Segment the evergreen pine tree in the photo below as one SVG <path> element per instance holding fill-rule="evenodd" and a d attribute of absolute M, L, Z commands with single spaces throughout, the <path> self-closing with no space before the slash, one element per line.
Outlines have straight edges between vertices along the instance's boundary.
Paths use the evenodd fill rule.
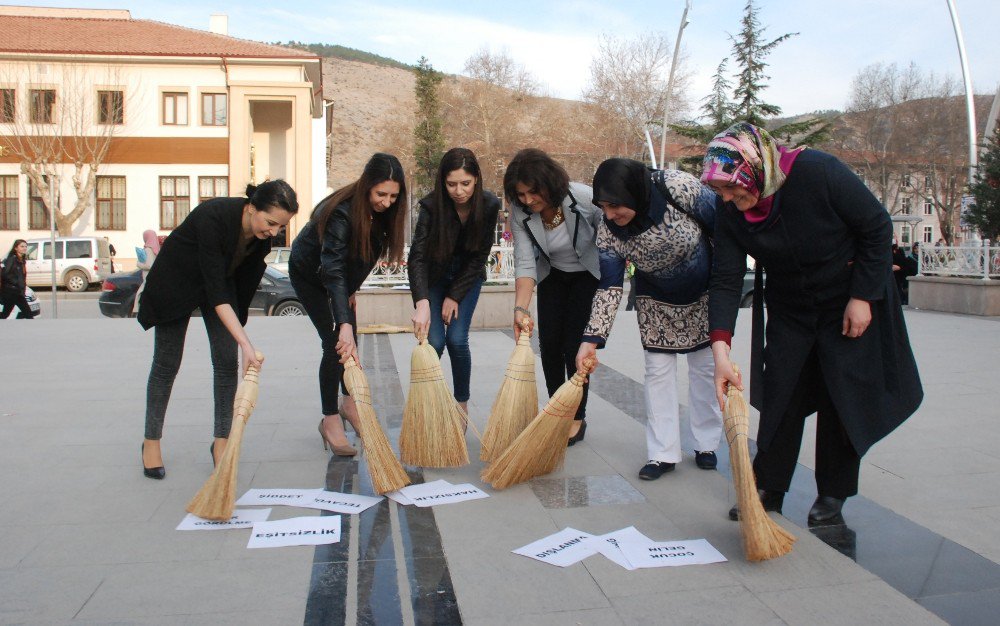
<path fill-rule="evenodd" d="M 767 86 L 766 80 L 770 77 L 763 72 L 767 66 L 765 59 L 778 44 L 799 33 L 786 33 L 769 42 L 764 43 L 764 32 L 766 28 L 760 25 L 757 8 L 753 4 L 753 0 L 748 0 L 744 10 L 744 15 L 741 21 L 742 29 L 736 37 L 730 35 L 734 60 L 738 70 L 738 81 L 734 93 L 734 112 L 737 120 L 745 121 L 758 126 L 764 126 L 767 117 L 780 115 L 781 109 L 776 105 L 763 102 L 762 93 Z"/>
<path fill-rule="evenodd" d="M 415 143 L 414 147 L 416 167 L 415 178 L 417 190 L 422 194 L 433 187 L 436 171 L 444 151 L 443 121 L 440 110 L 441 106 L 438 94 L 438 87 L 443 77 L 441 73 L 433 69 L 428 59 L 421 57 L 416 68 L 415 94 L 417 103 L 417 121 L 414 131 Z"/>
<path fill-rule="evenodd" d="M 1000 126 L 998 126 L 981 155 L 973 184 L 969 188 L 975 199 L 975 204 L 968 208 L 964 215 L 964 221 L 978 229 L 982 237 L 990 240 L 995 244 L 1000 236 Z"/>

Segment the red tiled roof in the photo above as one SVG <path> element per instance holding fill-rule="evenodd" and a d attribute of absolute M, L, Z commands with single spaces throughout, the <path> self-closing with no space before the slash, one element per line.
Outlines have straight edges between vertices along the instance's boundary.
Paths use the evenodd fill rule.
<path fill-rule="evenodd" d="M 134 55 L 151 56 L 188 56 L 294 58 L 319 58 L 310 52 L 231 37 L 149 20 L 121 19 L 96 19 L 0 15 L 0 52 Z"/>

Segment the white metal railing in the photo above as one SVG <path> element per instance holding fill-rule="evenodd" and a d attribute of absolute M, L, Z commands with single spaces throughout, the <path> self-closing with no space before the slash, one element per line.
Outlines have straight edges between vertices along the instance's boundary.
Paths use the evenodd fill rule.
<path fill-rule="evenodd" d="M 487 283 L 513 284 L 515 276 L 514 253 L 513 245 L 494 245 L 486 262 Z M 405 261 L 398 264 L 392 263 L 378 263 L 375 267 L 362 287 L 385 287 L 408 286 L 408 278 Z M 408 245 L 404 250 L 404 260 L 410 254 Z"/>
<path fill-rule="evenodd" d="M 991 246 L 989 240 L 984 240 L 981 245 L 957 246 L 921 246 L 918 262 L 918 274 L 924 275 L 964 277 L 988 279 L 1000 279 L 1000 246 Z"/>

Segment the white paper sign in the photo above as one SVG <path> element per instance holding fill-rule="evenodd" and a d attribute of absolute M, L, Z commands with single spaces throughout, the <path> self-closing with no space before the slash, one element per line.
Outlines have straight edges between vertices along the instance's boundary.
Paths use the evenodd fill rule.
<path fill-rule="evenodd" d="M 332 516 L 300 517 L 281 520 L 258 522 L 254 524 L 247 548 L 262 548 L 281 547 L 301 545 L 319 545 L 336 543 L 340 541 L 341 529 L 341 515 Z"/>
<path fill-rule="evenodd" d="M 622 541 L 618 543 L 620 549 L 630 563 L 638 568 L 644 568 L 706 564 L 726 561 L 727 559 L 704 539 L 689 540 L 645 543 L 640 542 Z"/>
<path fill-rule="evenodd" d="M 468 483 L 455 485 L 448 484 L 438 485 L 434 483 L 429 483 L 404 487 L 400 491 L 418 507 L 428 507 L 443 504 L 448 504 L 489 497 L 489 495 L 473 485 Z"/>
<path fill-rule="evenodd" d="M 298 506 L 301 501 L 319 491 L 318 489 L 249 489 L 246 493 L 237 500 L 235 504 L 239 506 L 268 505 L 275 505 Z"/>
<path fill-rule="evenodd" d="M 204 519 L 188 513 L 175 530 L 209 530 L 243 528 L 249 528 L 256 522 L 266 521 L 272 509 L 236 509 L 229 521 L 220 521 Z"/>
<path fill-rule="evenodd" d="M 600 553 L 617 564 L 628 570 L 638 569 L 629 562 L 619 547 L 620 542 L 629 542 L 637 544 L 653 544 L 654 542 L 637 530 L 634 526 L 625 528 L 602 535 L 593 537 L 584 542 L 586 546 Z"/>
<path fill-rule="evenodd" d="M 394 491 L 386 493 L 385 496 L 390 499 L 396 502 L 400 505 L 411 505 L 414 503 L 408 497 L 399 490 Z"/>
<path fill-rule="evenodd" d="M 381 501 L 382 497 L 374 497 L 321 490 L 319 490 L 295 503 L 299 507 L 317 509 L 349 514 L 358 514 Z"/>
<path fill-rule="evenodd" d="M 513 553 L 525 556 L 553 565 L 564 567 L 572 565 L 596 553 L 594 549 L 587 546 L 585 542 L 594 536 L 587 533 L 571 528 L 566 529 L 520 548 L 512 551 Z"/>

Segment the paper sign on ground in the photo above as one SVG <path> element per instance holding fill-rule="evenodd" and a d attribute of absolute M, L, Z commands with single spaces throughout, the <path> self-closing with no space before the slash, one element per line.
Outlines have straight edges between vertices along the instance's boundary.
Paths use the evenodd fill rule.
<path fill-rule="evenodd" d="M 629 541 L 622 541 L 618 542 L 619 547 L 629 562 L 637 568 L 643 568 L 705 564 L 720 562 L 728 560 L 704 539 L 689 540 L 646 543 Z"/>
<path fill-rule="evenodd" d="M 418 507 L 428 507 L 443 504 L 448 504 L 490 497 L 487 493 L 468 483 L 455 485 L 448 484 L 440 485 L 434 483 L 445 481 L 436 481 L 432 483 L 406 486 L 400 490 Z"/>
<path fill-rule="evenodd" d="M 358 514 L 380 502 L 383 498 L 319 490 L 297 502 L 295 506 L 349 514 Z"/>
<path fill-rule="evenodd" d="M 400 505 L 411 505 L 414 503 L 408 497 L 399 490 L 394 491 L 383 494 L 388 498 L 394 501 Z"/>
<path fill-rule="evenodd" d="M 266 505 L 277 505 L 296 506 L 307 497 L 319 491 L 318 489 L 249 489 L 246 493 L 237 500 L 235 504 L 239 506 Z"/>
<path fill-rule="evenodd" d="M 594 549 L 587 546 L 585 542 L 594 536 L 587 533 L 571 528 L 566 529 L 520 548 L 512 551 L 513 553 L 525 556 L 553 565 L 564 567 L 572 565 L 596 553 Z"/>
<path fill-rule="evenodd" d="M 272 509 L 236 509 L 229 521 L 220 521 L 204 519 L 188 513 L 175 530 L 207 530 L 222 529 L 249 528 L 256 522 L 266 521 Z"/>
<path fill-rule="evenodd" d="M 281 547 L 301 545 L 319 545 L 336 543 L 340 541 L 341 531 L 341 516 L 336 514 L 331 516 L 299 517 L 281 520 L 258 522 L 254 524 L 247 548 L 262 548 Z"/>
<path fill-rule="evenodd" d="M 655 543 L 637 530 L 633 525 L 607 534 L 592 537 L 584 542 L 586 546 L 600 553 L 617 564 L 628 570 L 638 569 L 629 562 L 619 547 L 620 542 L 629 542 L 637 544 L 650 544 Z"/>

